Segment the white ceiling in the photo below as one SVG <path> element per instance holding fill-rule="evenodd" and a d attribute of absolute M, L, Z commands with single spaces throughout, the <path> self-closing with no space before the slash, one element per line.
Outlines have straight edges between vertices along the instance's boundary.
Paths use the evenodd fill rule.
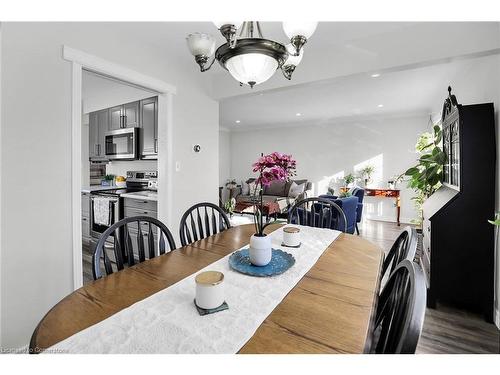
<path fill-rule="evenodd" d="M 316 31 L 305 46 L 304 58 L 297 68 L 291 81 L 286 80 L 279 71 L 268 81 L 252 89 L 240 86 L 223 68 L 216 64 L 207 72 L 201 73 L 188 50 L 185 39 L 188 34 L 196 31 L 210 33 L 217 37 L 219 46 L 225 41 L 212 22 L 120 22 L 116 23 L 96 23 L 96 32 L 115 32 L 117 43 L 130 42 L 151 45 L 164 60 L 166 50 L 171 57 L 165 61 L 165 66 L 174 65 L 197 80 L 210 96 L 221 103 L 220 108 L 221 126 L 232 128 L 236 127 L 235 120 L 241 120 L 239 128 L 269 124 L 285 124 L 379 114 L 429 111 L 431 93 L 440 93 L 446 78 L 454 70 L 464 69 L 467 62 L 464 58 L 476 57 L 481 54 L 498 53 L 500 48 L 500 28 L 497 22 L 437 22 L 427 23 L 405 22 L 320 22 Z M 263 22 L 261 26 L 265 37 L 287 43 L 281 22 Z M 381 78 L 373 79 L 369 76 L 375 72 L 382 72 Z M 448 68 L 441 64 L 453 61 L 454 67 Z M 303 113 L 300 118 L 295 117 L 296 112 Z M 384 104 L 384 108 L 378 108 L 377 104 Z"/>
<path fill-rule="evenodd" d="M 269 126 L 292 126 L 309 122 L 332 122 L 343 119 L 372 116 L 388 116 L 400 114 L 429 114 L 434 111 L 446 94 L 446 88 L 453 80 L 479 63 L 496 56 L 461 60 L 424 67 L 384 73 L 373 79 L 370 74 L 360 74 L 328 80 L 314 82 L 225 99 L 220 102 L 220 126 L 231 129 L 242 129 Z"/>
<path fill-rule="evenodd" d="M 307 44 L 302 62 L 297 68 L 291 81 L 287 81 L 278 71 L 270 80 L 251 89 L 247 86 L 242 87 L 226 72 L 220 71 L 214 75 L 213 96 L 220 99 L 220 126 L 229 129 L 243 129 L 270 126 L 292 126 L 311 122 L 318 123 L 372 116 L 389 116 L 403 114 L 431 114 L 446 93 L 446 88 L 453 78 L 470 69 L 481 60 L 500 54 L 500 25 L 496 23 L 350 23 L 322 22 Z M 271 37 L 284 40 L 280 23 L 263 24 Z M 381 73 L 379 78 L 371 78 L 373 73 Z"/>

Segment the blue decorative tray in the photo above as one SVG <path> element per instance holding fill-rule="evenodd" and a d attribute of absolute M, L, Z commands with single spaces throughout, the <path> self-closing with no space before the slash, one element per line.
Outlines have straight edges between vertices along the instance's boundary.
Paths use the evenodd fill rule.
<path fill-rule="evenodd" d="M 272 249 L 272 257 L 270 263 L 265 266 L 255 266 L 250 262 L 249 249 L 246 248 L 235 252 L 229 257 L 229 264 L 232 269 L 243 274 L 260 277 L 267 277 L 282 274 L 295 264 L 295 258 L 290 254 L 278 249 Z"/>

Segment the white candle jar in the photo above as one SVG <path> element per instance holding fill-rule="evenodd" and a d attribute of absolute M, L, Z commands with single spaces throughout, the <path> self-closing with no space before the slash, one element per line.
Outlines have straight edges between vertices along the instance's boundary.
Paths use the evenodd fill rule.
<path fill-rule="evenodd" d="M 199 274 L 195 277 L 196 287 L 196 305 L 201 308 L 206 309 L 214 309 L 222 305 L 225 301 L 224 292 L 224 286 L 223 282 L 224 278 L 224 274 L 217 271 L 207 271 Z"/>
<path fill-rule="evenodd" d="M 301 244 L 300 237 L 300 228 L 295 227 L 291 226 L 288 226 L 283 228 L 283 241 L 284 245 L 291 247 L 297 247 Z"/>

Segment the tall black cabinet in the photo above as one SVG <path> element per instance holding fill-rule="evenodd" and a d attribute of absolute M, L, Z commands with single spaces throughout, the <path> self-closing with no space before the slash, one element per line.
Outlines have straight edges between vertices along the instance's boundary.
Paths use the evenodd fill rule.
<path fill-rule="evenodd" d="M 426 200 L 423 206 L 423 250 L 421 262 L 427 278 L 428 292 L 428 307 L 435 307 L 438 300 L 484 314 L 486 320 L 492 322 L 494 306 L 494 227 L 486 221 L 494 217 L 495 205 L 496 155 L 494 109 L 493 103 L 466 105 L 458 104 L 449 87 L 449 95 L 444 104 L 442 117 L 443 133 L 443 148 L 448 157 L 444 170 L 444 181 L 442 187 Z"/>

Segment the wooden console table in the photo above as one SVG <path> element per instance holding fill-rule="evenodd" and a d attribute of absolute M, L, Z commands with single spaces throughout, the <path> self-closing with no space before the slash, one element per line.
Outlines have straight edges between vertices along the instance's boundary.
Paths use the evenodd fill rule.
<path fill-rule="evenodd" d="M 400 190 L 396 189 L 376 189 L 364 188 L 365 192 L 365 196 L 381 197 L 386 198 L 395 198 L 396 200 L 397 216 L 397 225 L 400 226 L 400 215 L 401 205 L 400 194 Z"/>

